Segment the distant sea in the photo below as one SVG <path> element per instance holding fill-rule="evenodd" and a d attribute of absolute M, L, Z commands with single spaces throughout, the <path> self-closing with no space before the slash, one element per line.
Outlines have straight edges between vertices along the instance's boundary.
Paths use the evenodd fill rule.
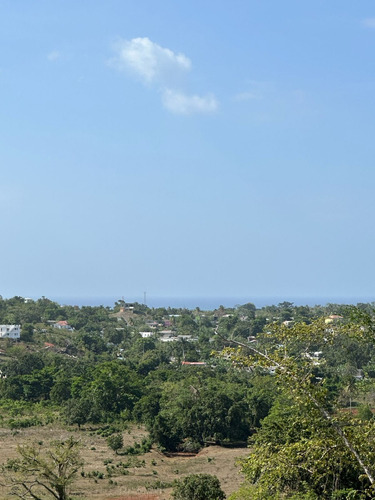
<path fill-rule="evenodd" d="M 151 308 L 165 307 L 194 309 L 198 307 L 202 310 L 213 310 L 222 305 L 229 308 L 248 303 L 252 303 L 258 308 L 270 305 L 276 305 L 285 301 L 294 303 L 294 305 L 306 305 L 310 306 L 321 305 L 323 306 L 329 303 L 338 304 L 345 304 L 370 303 L 375 301 L 375 297 L 271 297 L 169 297 L 154 297 L 146 295 L 146 305 Z M 53 296 L 48 298 L 63 305 L 92 306 L 97 306 L 101 305 L 106 306 L 113 307 L 116 301 L 123 299 L 129 303 L 136 302 L 144 304 L 144 297 L 59 297 Z"/>

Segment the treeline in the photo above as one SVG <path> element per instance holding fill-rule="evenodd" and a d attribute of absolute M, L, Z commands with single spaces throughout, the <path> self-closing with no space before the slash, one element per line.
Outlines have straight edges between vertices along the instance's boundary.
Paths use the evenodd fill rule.
<path fill-rule="evenodd" d="M 88 423 L 98 423 L 131 420 L 144 423 L 149 430 L 154 441 L 167 450 L 196 451 L 207 442 L 221 443 L 246 440 L 267 414 L 275 397 L 272 377 L 264 375 L 255 376 L 229 367 L 219 366 L 198 367 L 182 366 L 168 363 L 161 358 L 158 365 L 145 375 L 143 356 L 138 362 L 92 360 L 86 357 L 75 359 L 51 353 L 31 352 L 23 347 L 13 347 L 10 351 L 11 359 L 1 364 L 0 395 L 2 400 L 49 403 L 61 409 L 61 416 L 67 423 L 82 426 Z"/>
<path fill-rule="evenodd" d="M 373 304 L 359 304 L 355 307 L 331 304 L 313 307 L 299 306 L 286 302 L 258 309 L 251 303 L 229 309 L 222 306 L 213 311 L 177 309 L 151 309 L 139 304 L 128 305 L 120 300 L 112 308 L 62 306 L 45 298 L 30 302 L 17 297 L 0 301 L 0 324 L 22 324 L 21 343 L 2 338 L 0 345 L 0 405 L 7 410 L 9 418 L 3 416 L 4 425 L 18 426 L 12 407 L 49 408 L 55 417 L 69 425 L 120 424 L 131 421 L 145 424 L 153 442 L 166 451 L 197 451 L 206 444 L 252 444 L 252 452 L 242 468 L 250 484 L 235 498 L 287 498 L 299 493 L 298 498 L 353 498 L 372 498 L 371 474 L 367 477 L 353 454 L 338 437 L 332 422 L 341 429 L 370 470 L 375 462 L 375 426 L 373 415 L 375 404 L 375 317 Z M 19 425 L 32 425 L 42 420 L 19 418 Z M 57 321 L 65 321 L 68 328 L 57 328 Z"/>
<path fill-rule="evenodd" d="M 276 395 L 272 377 L 266 374 L 253 374 L 233 367 L 211 355 L 213 351 L 221 349 L 226 343 L 214 332 L 218 329 L 224 333 L 230 333 L 229 314 L 235 313 L 235 324 L 247 321 L 248 317 L 240 319 L 244 312 L 222 309 L 215 312 L 190 311 L 185 309 L 151 309 L 136 304 L 126 321 L 113 315 L 125 306 L 121 300 L 112 308 L 62 306 L 45 298 L 34 301 L 25 301 L 21 296 L 6 300 L 0 300 L 1 323 L 22 323 L 21 344 L 8 340 L 1 341 L 7 355 L 1 358 L 0 398 L 4 401 L 22 401 L 33 404 L 42 402 L 57 407 L 64 422 L 81 426 L 92 423 L 134 420 L 145 424 L 155 442 L 166 450 L 197 450 L 207 442 L 223 443 L 238 442 L 244 443 L 268 412 Z M 160 330 L 166 322 L 172 330 L 182 336 L 194 336 L 194 343 L 183 338 L 172 342 L 161 342 L 157 330 L 151 338 L 142 338 L 138 332 L 148 328 L 146 321 L 159 321 Z M 53 323 L 65 320 L 73 330 L 57 329 Z M 183 366 L 181 361 L 206 363 L 202 365 Z M 255 316 L 251 310 L 251 321 Z"/>

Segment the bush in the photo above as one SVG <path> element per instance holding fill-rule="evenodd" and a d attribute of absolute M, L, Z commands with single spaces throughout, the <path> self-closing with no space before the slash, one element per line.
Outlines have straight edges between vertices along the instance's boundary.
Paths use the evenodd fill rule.
<path fill-rule="evenodd" d="M 42 422 L 36 417 L 25 417 L 27 418 L 19 419 L 11 419 L 8 421 L 8 425 L 10 429 L 28 428 L 29 427 L 42 425 Z"/>
<path fill-rule="evenodd" d="M 261 486 L 254 485 L 250 485 L 245 483 L 241 486 L 239 490 L 231 494 L 228 500 L 249 500 L 247 499 L 256 500 L 284 500 L 287 498 L 290 500 L 317 500 L 320 498 L 312 492 L 300 492 L 295 495 L 293 494 L 286 496 L 282 493 L 277 493 L 273 492 L 271 493 L 266 489 Z M 348 497 L 344 497 L 347 500 L 352 497 Z"/>
<path fill-rule="evenodd" d="M 174 490 L 172 495 L 174 499 L 179 500 L 222 500 L 226 498 L 225 494 L 221 488 L 220 483 L 217 477 L 209 474 L 192 474 L 179 481 L 175 482 Z"/>
<path fill-rule="evenodd" d="M 368 405 L 363 404 L 358 407 L 358 418 L 361 420 L 372 420 L 374 416 L 369 405 Z"/>
<path fill-rule="evenodd" d="M 140 455 L 148 453 L 151 449 L 152 445 L 152 440 L 150 439 L 144 438 L 141 443 L 136 442 L 131 446 L 127 446 L 120 455 Z"/>
<path fill-rule="evenodd" d="M 149 482 L 145 484 L 145 487 L 147 491 L 158 489 L 165 489 L 169 488 L 173 486 L 173 483 L 162 481 L 158 479 L 159 480 L 157 480 L 153 482 Z"/>
<path fill-rule="evenodd" d="M 182 444 L 178 447 L 181 451 L 189 453 L 197 453 L 201 450 L 202 446 L 199 442 L 192 440 L 188 438 L 184 440 Z"/>
<path fill-rule="evenodd" d="M 117 453 L 117 451 L 123 447 L 123 438 L 122 434 L 118 433 L 120 434 L 114 434 L 108 437 L 107 439 L 107 443 L 109 447 Z"/>

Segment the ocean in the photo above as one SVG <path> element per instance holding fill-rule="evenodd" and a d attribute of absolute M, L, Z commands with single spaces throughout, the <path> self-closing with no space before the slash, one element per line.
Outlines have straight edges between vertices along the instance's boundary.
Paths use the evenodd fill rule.
<path fill-rule="evenodd" d="M 271 297 L 199 297 L 155 297 L 147 295 L 146 301 L 146 305 L 151 308 L 165 307 L 194 309 L 198 307 L 202 310 L 213 310 L 222 305 L 227 308 L 231 308 L 246 303 L 252 303 L 258 308 L 270 305 L 276 305 L 282 302 L 291 302 L 295 305 L 306 305 L 310 306 L 321 305 L 323 306 L 329 303 L 338 304 L 345 304 L 370 303 L 375 301 L 375 297 Z M 63 305 L 92 306 L 97 306 L 102 305 L 106 307 L 113 307 L 116 301 L 123 299 L 129 303 L 136 302 L 144 304 L 144 297 L 136 297 L 132 296 L 122 297 L 59 297 L 53 296 L 48 298 Z"/>

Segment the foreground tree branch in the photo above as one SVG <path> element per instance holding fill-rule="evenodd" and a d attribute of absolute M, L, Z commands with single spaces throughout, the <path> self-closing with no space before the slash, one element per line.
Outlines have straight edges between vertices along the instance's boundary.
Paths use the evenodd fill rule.
<path fill-rule="evenodd" d="M 328 405 L 322 386 L 312 383 L 312 370 L 308 362 L 298 363 L 289 350 L 288 343 L 317 341 L 328 342 L 332 340 L 327 337 L 327 329 L 321 321 L 309 326 L 303 324 L 299 333 L 298 328 L 289 329 L 279 325 L 273 325 L 273 331 L 267 335 L 274 335 L 275 341 L 268 350 L 258 348 L 253 343 L 246 343 L 224 337 L 218 331 L 214 332 L 226 343 L 235 345 L 239 349 L 225 348 L 221 355 L 231 359 L 238 365 L 254 367 L 258 366 L 276 371 L 283 386 L 287 386 L 299 401 L 307 400 L 316 408 L 323 419 L 329 424 L 343 444 L 350 452 L 372 486 L 375 482 L 374 475 L 365 460 L 337 420 L 327 409 Z M 335 331 L 329 331 L 330 335 L 335 335 Z M 245 348 L 249 354 L 242 353 Z M 363 329 L 359 334 L 363 336 Z"/>
<path fill-rule="evenodd" d="M 68 440 L 61 442 L 52 442 L 50 448 L 44 449 L 37 445 L 23 446 L 18 447 L 19 458 L 12 460 L 8 460 L 1 468 L 1 473 L 5 480 L 2 485 L 10 488 L 10 493 L 15 496 L 21 499 L 45 500 L 47 498 L 51 498 L 57 500 L 69 500 L 69 488 L 82 464 L 79 452 L 79 442 L 70 437 Z"/>

